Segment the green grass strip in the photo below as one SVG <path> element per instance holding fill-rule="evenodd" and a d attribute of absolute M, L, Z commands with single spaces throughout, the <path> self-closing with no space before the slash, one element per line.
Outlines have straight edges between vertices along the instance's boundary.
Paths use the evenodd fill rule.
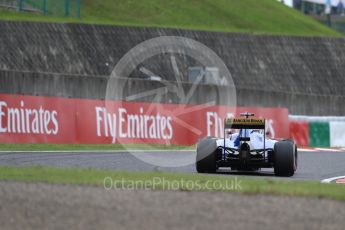
<path fill-rule="evenodd" d="M 331 36 L 340 37 L 342 35 L 311 18 L 274 0 L 172 0 L 146 0 L 134 1 L 112 0 L 87 0 L 81 2 L 81 18 L 69 18 L 63 17 L 64 13 L 64 7 L 57 1 L 51 0 L 47 2 L 47 10 L 50 16 L 44 16 L 39 14 L 29 13 L 20 13 L 13 10 L 0 9 L 0 20 L 33 21 L 68 23 L 71 22 L 79 23 L 150 27 L 181 28 L 185 29 L 226 32 L 241 32 L 259 34 L 273 34 L 307 36 Z M 76 12 L 77 8 L 73 6 L 70 10 L 71 13 Z"/>
<path fill-rule="evenodd" d="M 254 195 L 259 194 L 266 194 L 292 196 L 298 196 L 320 198 L 327 198 L 341 201 L 345 201 L 345 186 L 334 184 L 322 184 L 318 182 L 282 180 L 278 178 L 268 179 L 241 177 L 227 175 L 219 176 L 196 174 L 169 173 L 163 172 L 123 172 L 108 170 L 59 168 L 55 168 L 36 166 L 38 167 L 0 167 L 0 181 L 39 182 L 58 184 L 83 185 L 98 186 L 104 188 L 104 184 L 107 189 L 137 189 L 170 190 L 195 191 L 227 192 Z"/>

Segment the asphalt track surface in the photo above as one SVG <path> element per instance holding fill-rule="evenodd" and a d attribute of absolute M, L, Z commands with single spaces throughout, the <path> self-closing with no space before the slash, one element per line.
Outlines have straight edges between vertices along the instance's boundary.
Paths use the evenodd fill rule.
<path fill-rule="evenodd" d="M 0 152 L 0 166 L 31 166 L 38 165 L 60 167 L 67 167 L 109 169 L 123 171 L 159 171 L 174 172 L 197 173 L 193 164 L 181 167 L 160 167 L 146 163 L 126 151 L 110 152 L 104 152 L 101 151 L 97 152 L 10 152 Z M 307 152 L 299 151 L 298 168 L 296 174 L 288 179 L 307 180 L 322 180 L 328 178 L 341 176 L 345 175 L 345 151 L 321 151 Z M 155 156 L 164 156 L 168 162 L 172 159 L 180 158 L 186 156 L 194 157 L 196 153 L 193 151 L 149 151 L 143 153 Z M 242 175 L 256 177 L 273 177 L 273 169 L 263 169 L 259 172 L 238 172 L 225 169 L 221 169 L 219 175 Z"/>

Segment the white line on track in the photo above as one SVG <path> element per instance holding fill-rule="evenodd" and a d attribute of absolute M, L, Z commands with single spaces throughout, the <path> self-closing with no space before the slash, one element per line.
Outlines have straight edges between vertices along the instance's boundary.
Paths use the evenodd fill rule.
<path fill-rule="evenodd" d="M 318 151 L 323 151 L 336 152 L 340 152 L 341 150 L 342 149 L 338 149 L 326 148 L 314 148 Z"/>
<path fill-rule="evenodd" d="M 345 174 L 344 176 L 341 176 L 329 178 L 321 180 L 322 183 L 331 183 L 333 181 L 340 179 L 345 178 Z"/>
<path fill-rule="evenodd" d="M 305 152 L 344 152 L 345 150 L 345 149 L 328 148 L 327 148 L 298 148 L 298 151 Z"/>
<path fill-rule="evenodd" d="M 314 152 L 317 150 L 313 149 L 301 148 L 298 148 L 298 151 L 305 152 Z"/>
<path fill-rule="evenodd" d="M 125 150 L 65 150 L 57 151 L 59 150 L 49 151 L 50 150 L 46 151 L 0 151 L 0 153 L 113 153 L 132 152 L 193 152 L 196 150 L 129 150 L 123 149 Z"/>

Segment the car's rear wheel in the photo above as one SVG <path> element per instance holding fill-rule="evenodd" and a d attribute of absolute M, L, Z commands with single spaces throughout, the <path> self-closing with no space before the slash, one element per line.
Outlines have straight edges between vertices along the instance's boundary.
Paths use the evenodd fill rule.
<path fill-rule="evenodd" d="M 281 176 L 288 177 L 293 176 L 297 168 L 297 148 L 294 142 L 286 140 L 287 141 L 281 141 L 276 143 L 274 147 L 274 172 L 276 176 Z"/>
<path fill-rule="evenodd" d="M 216 161 L 216 154 L 217 146 L 216 139 L 208 137 L 199 141 L 197 145 L 196 167 L 197 172 L 200 173 L 212 173 L 216 172 L 217 168 Z"/>

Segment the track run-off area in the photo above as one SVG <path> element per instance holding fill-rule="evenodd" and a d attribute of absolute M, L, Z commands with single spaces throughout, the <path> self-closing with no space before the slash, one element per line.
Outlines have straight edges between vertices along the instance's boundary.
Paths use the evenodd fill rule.
<path fill-rule="evenodd" d="M 264 186 L 272 186 L 276 188 L 271 191 L 278 191 L 291 182 L 299 182 L 306 181 L 306 183 L 290 183 L 293 185 L 300 186 L 296 196 L 284 192 L 277 196 L 271 193 L 253 194 L 221 192 L 203 192 L 179 190 L 112 189 L 108 190 L 101 186 L 56 183 L 7 181 L 0 181 L 0 198 L 2 206 L 7 208 L 0 209 L 0 221 L 1 229 L 102 229 L 173 229 L 227 229 L 230 225 L 232 229 L 276 229 L 276 226 L 282 226 L 286 229 L 343 229 L 343 217 L 345 213 L 344 202 L 326 198 L 335 197 L 335 195 L 320 199 L 322 193 L 310 197 L 300 192 L 308 186 L 312 189 L 325 188 L 327 192 L 329 187 L 343 190 L 343 186 L 331 185 L 324 185 L 316 182 L 328 179 L 345 175 L 345 151 L 341 149 L 299 149 L 298 169 L 294 176 L 288 178 L 274 177 L 273 169 L 263 169 L 258 172 L 239 172 L 221 168 L 216 178 L 220 181 L 229 177 L 231 181 L 236 181 L 237 176 L 244 176 L 243 180 L 244 188 L 264 190 Z M 10 171 L 7 175 L 13 174 L 13 169 L 6 166 L 30 168 L 29 166 L 47 166 L 53 170 L 60 168 L 76 168 L 109 169 L 114 171 L 106 171 L 105 176 L 116 180 L 118 173 L 120 178 L 124 171 L 137 172 L 135 178 L 145 178 L 146 172 L 176 172 L 182 175 L 192 178 L 198 178 L 194 164 L 181 167 L 159 167 L 146 163 L 134 156 L 140 154 L 153 157 L 164 156 L 167 162 L 172 161 L 195 158 L 196 150 L 136 150 L 134 154 L 124 150 L 112 151 L 103 151 L 48 151 L 44 152 L 26 151 L 0 152 L 0 167 L 4 166 Z M 51 178 L 75 177 L 71 174 L 60 174 L 62 170 Z M 88 175 L 84 178 L 91 179 L 93 174 L 83 170 Z M 255 185 L 249 183 L 251 178 L 257 178 Z M 26 170 L 26 173 L 34 177 L 39 175 Z M 43 169 L 40 175 L 45 175 L 47 168 Z M 207 175 L 202 178 L 213 178 Z"/>
<path fill-rule="evenodd" d="M 154 171 L 173 172 L 196 173 L 195 165 L 193 164 L 181 167 L 160 167 L 146 163 L 136 157 L 125 150 L 119 150 L 115 151 L 44 151 L 40 152 L 30 151 L 0 151 L 0 166 L 44 166 L 74 168 L 84 168 L 109 169 L 119 171 Z M 341 178 L 345 176 L 345 149 L 299 149 L 298 162 L 298 168 L 294 176 L 286 179 L 297 180 L 316 180 L 328 183 L 334 181 L 342 181 Z M 153 157 L 158 156 L 166 158 L 167 163 L 173 159 L 175 160 L 180 158 L 182 160 L 186 157 L 194 157 L 196 154 L 195 150 L 135 150 L 136 154 L 149 154 Z M 219 175 L 236 175 L 268 178 L 273 177 L 273 169 L 263 169 L 258 172 L 241 172 L 233 171 L 223 168 L 219 170 Z"/>

